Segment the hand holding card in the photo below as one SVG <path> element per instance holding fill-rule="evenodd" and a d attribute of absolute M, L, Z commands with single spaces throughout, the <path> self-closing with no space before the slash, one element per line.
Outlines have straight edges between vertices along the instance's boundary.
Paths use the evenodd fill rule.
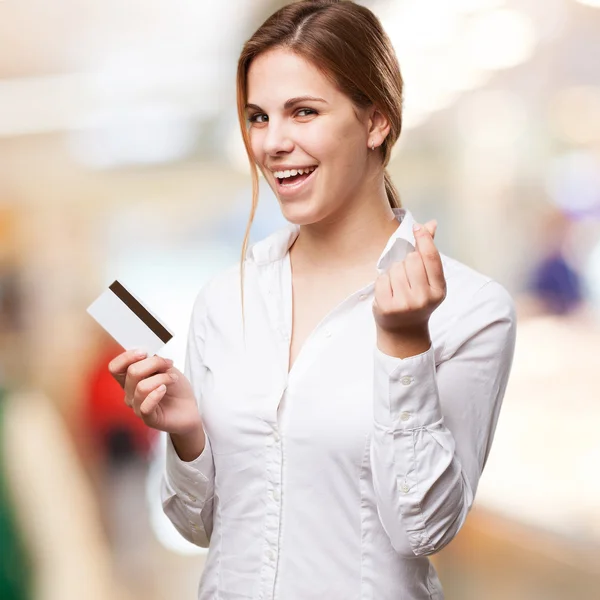
<path fill-rule="evenodd" d="M 111 361 L 108 366 L 110 373 L 124 390 L 125 394 L 124 402 L 150 427 L 170 433 L 180 458 L 189 461 L 200 455 L 205 445 L 205 436 L 192 386 L 184 375 L 173 366 L 173 361 L 156 355 L 157 351 L 172 338 L 172 333 L 137 299 L 116 280 L 86 311 L 126 350 Z"/>
<path fill-rule="evenodd" d="M 134 351 L 125 351 L 113 359 L 108 366 L 110 372 L 125 391 L 125 403 L 149 426 L 189 440 L 187 445 L 197 449 L 199 454 L 204 446 L 204 435 L 202 424 L 192 386 L 184 375 L 174 367 L 172 361 L 158 356 L 145 357 L 145 354 Z"/>

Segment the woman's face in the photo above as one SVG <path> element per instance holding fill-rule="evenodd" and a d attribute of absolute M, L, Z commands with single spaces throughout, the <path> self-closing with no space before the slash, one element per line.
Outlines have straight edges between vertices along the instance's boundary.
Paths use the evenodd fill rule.
<path fill-rule="evenodd" d="M 254 159 L 278 198 L 283 215 L 289 221 L 300 225 L 315 223 L 329 218 L 337 220 L 360 195 L 367 168 L 369 116 L 366 111 L 357 111 L 348 97 L 343 94 L 316 68 L 295 53 L 282 49 L 275 49 L 260 55 L 252 62 L 248 74 L 248 93 L 247 116 L 250 122 L 249 132 Z M 284 178 L 290 169 L 311 169 L 315 171 Z"/>

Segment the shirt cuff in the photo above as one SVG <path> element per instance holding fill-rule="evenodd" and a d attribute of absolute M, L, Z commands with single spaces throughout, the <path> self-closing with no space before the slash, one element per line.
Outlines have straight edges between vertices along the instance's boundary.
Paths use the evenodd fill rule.
<path fill-rule="evenodd" d="M 426 352 L 411 357 L 403 358 L 392 357 L 384 353 L 375 345 L 374 350 L 374 418 L 377 423 L 396 430 L 409 430 L 434 424 L 442 420 L 442 415 L 437 384 L 434 347 L 433 343 Z"/>
<path fill-rule="evenodd" d="M 197 496 L 202 496 L 208 489 L 210 483 L 214 477 L 214 466 L 212 452 L 209 439 L 205 434 L 205 446 L 202 452 L 195 460 L 187 462 L 180 459 L 175 449 L 170 435 L 167 433 L 166 458 L 166 476 L 169 483 L 175 493 L 185 495 L 191 500 L 193 496 L 195 501 Z"/>

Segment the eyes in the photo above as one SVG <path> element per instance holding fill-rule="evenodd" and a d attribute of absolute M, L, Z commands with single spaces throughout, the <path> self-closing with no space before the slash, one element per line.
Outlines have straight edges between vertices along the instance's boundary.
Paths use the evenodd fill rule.
<path fill-rule="evenodd" d="M 263 113 L 255 113 L 248 118 L 248 121 L 251 123 L 263 124 L 267 122 L 268 116 Z M 304 108 L 298 110 L 295 114 L 299 116 L 308 116 L 311 114 L 317 114 L 317 111 L 312 109 Z M 310 113 L 307 115 L 300 115 L 300 113 Z"/>

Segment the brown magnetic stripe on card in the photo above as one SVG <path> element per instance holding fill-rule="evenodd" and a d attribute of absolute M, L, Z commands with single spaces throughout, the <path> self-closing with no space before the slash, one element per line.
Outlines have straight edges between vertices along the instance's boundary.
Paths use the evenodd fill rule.
<path fill-rule="evenodd" d="M 167 343 L 173 336 L 150 312 L 117 281 L 114 281 L 109 287 L 110 290 L 160 339 L 163 343 Z"/>

